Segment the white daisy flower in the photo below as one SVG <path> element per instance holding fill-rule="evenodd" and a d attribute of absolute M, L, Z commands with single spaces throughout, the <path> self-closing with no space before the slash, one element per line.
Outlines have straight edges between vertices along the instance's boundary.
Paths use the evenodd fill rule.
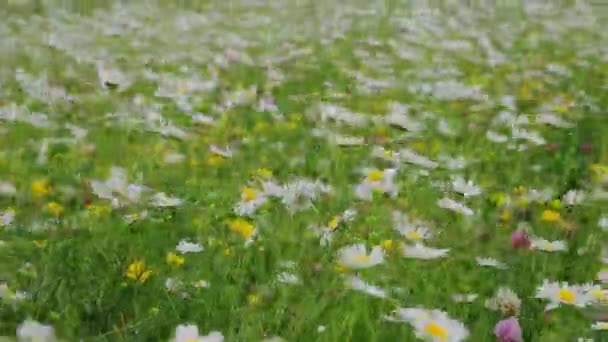
<path fill-rule="evenodd" d="M 96 180 L 92 180 L 90 183 L 93 193 L 100 198 L 112 201 L 114 207 L 118 207 L 122 206 L 124 201 L 132 203 L 138 202 L 142 193 L 148 190 L 147 187 L 135 184 L 128 184 L 127 171 L 123 167 L 112 166 L 110 170 L 110 177 L 104 181 Z"/>
<path fill-rule="evenodd" d="M 165 154 L 163 161 L 167 164 L 177 164 L 183 162 L 186 158 L 186 156 L 180 153 L 170 153 L 166 155 Z"/>
<path fill-rule="evenodd" d="M 412 219 L 407 216 L 408 215 L 403 215 L 399 212 L 393 212 L 393 222 L 396 224 L 395 228 L 398 232 L 409 240 L 415 242 L 420 242 L 420 241 L 432 238 L 432 233 L 427 227 L 427 223 L 420 221 L 422 220 Z"/>
<path fill-rule="evenodd" d="M 208 281 L 201 279 L 192 283 L 192 286 L 198 289 L 203 288 L 208 288 L 210 287 L 210 283 Z"/>
<path fill-rule="evenodd" d="M 190 324 L 180 325 L 176 327 L 175 337 L 170 342 L 224 342 L 224 337 L 220 332 L 214 331 L 208 335 L 204 336 L 199 334 L 198 326 Z"/>
<path fill-rule="evenodd" d="M 423 259 L 427 260 L 439 258 L 447 256 L 449 249 L 438 249 L 426 246 L 421 243 L 416 243 L 413 245 L 408 245 L 402 242 L 401 248 L 403 256 L 412 258 Z"/>
<path fill-rule="evenodd" d="M 341 265 L 349 269 L 359 269 L 372 267 L 382 263 L 384 260 L 384 253 L 382 248 L 379 246 L 374 246 L 368 255 L 366 247 L 364 244 L 355 244 L 341 248 L 338 252 L 338 258 Z"/>
<path fill-rule="evenodd" d="M 608 322 L 598 322 L 600 321 L 596 322 L 591 325 L 591 329 L 594 330 L 608 331 Z"/>
<path fill-rule="evenodd" d="M 233 155 L 233 151 L 229 148 L 222 148 L 215 145 L 211 145 L 209 148 L 209 151 L 217 155 L 227 158 L 231 158 Z"/>
<path fill-rule="evenodd" d="M 449 170 L 460 170 L 464 169 L 467 165 L 467 161 L 464 157 L 460 156 L 456 157 L 451 157 L 447 155 L 440 155 L 438 158 L 443 164 L 444 167 Z"/>
<path fill-rule="evenodd" d="M 536 119 L 536 123 L 539 124 L 546 124 L 554 126 L 558 128 L 569 128 L 574 127 L 572 123 L 566 121 L 560 117 L 553 114 L 545 113 L 544 114 L 540 114 Z"/>
<path fill-rule="evenodd" d="M 0 182 L 0 196 L 10 196 L 14 195 L 17 191 L 16 187 L 11 183 L 10 182 L 2 181 L 4 182 Z"/>
<path fill-rule="evenodd" d="M 281 283 L 288 284 L 299 284 L 300 282 L 300 278 L 296 275 L 290 272 L 282 272 L 278 274 L 277 275 L 277 281 Z"/>
<path fill-rule="evenodd" d="M 482 192 L 481 188 L 477 186 L 470 180 L 466 180 L 460 176 L 453 179 L 452 183 L 452 187 L 454 191 L 463 195 L 466 197 L 476 196 L 481 194 Z"/>
<path fill-rule="evenodd" d="M 26 320 L 17 327 L 16 333 L 18 341 L 31 341 L 48 342 L 52 342 L 56 341 L 53 327 L 50 325 L 44 325 L 36 321 L 30 320 Z"/>
<path fill-rule="evenodd" d="M 312 202 L 318 198 L 323 193 L 328 193 L 331 191 L 331 187 L 318 181 L 313 181 L 303 178 L 301 178 L 286 184 L 282 187 L 281 194 L 281 201 L 290 211 L 294 212 L 308 209 L 312 206 Z"/>
<path fill-rule="evenodd" d="M 119 90 L 123 90 L 129 87 L 131 82 L 124 73 L 117 69 L 113 69 L 109 68 L 102 62 L 97 62 L 97 70 L 99 81 L 101 85 L 104 89 L 115 88 Z"/>
<path fill-rule="evenodd" d="M 567 205 L 578 205 L 583 203 L 586 197 L 586 195 L 583 191 L 577 190 L 569 190 L 562 198 L 563 203 Z"/>
<path fill-rule="evenodd" d="M 325 226 L 317 227 L 312 227 L 313 231 L 320 237 L 320 242 L 321 246 L 327 246 L 333 239 L 334 234 L 343 222 L 349 222 L 353 220 L 357 212 L 353 209 L 348 209 L 341 215 L 337 215 L 331 218 L 329 222 Z"/>
<path fill-rule="evenodd" d="M 180 254 L 193 253 L 198 253 L 204 250 L 203 246 L 199 243 L 196 243 L 190 242 L 186 240 L 180 240 L 177 246 L 176 247 L 176 252 L 177 250 Z"/>
<path fill-rule="evenodd" d="M 375 146 L 372 150 L 372 156 L 378 158 L 382 159 L 386 161 L 391 162 L 394 164 L 398 164 L 400 161 L 400 153 L 398 152 L 387 149 L 381 146 Z"/>
<path fill-rule="evenodd" d="M 531 248 L 544 251 L 551 252 L 565 251 L 567 248 L 566 242 L 561 240 L 549 241 L 545 239 L 537 237 L 530 238 L 531 244 Z"/>
<path fill-rule="evenodd" d="M 424 126 L 420 122 L 416 121 L 408 115 L 404 113 L 393 112 L 386 115 L 384 119 L 386 123 L 406 130 L 412 132 L 419 132 L 423 130 Z"/>
<path fill-rule="evenodd" d="M 548 300 L 549 304 L 545 308 L 546 311 L 554 309 L 562 305 L 573 305 L 579 307 L 584 307 L 592 301 L 592 298 L 584 291 L 583 287 L 576 285 L 569 285 L 565 282 L 560 283 L 558 282 L 550 282 L 545 279 L 542 285 L 537 289 L 536 298 Z"/>
<path fill-rule="evenodd" d="M 449 125 L 448 121 L 444 119 L 440 119 L 438 123 L 437 128 L 438 131 L 442 134 L 449 137 L 452 137 L 456 135 L 456 133 Z"/>
<path fill-rule="evenodd" d="M 485 301 L 485 305 L 487 308 L 496 311 L 500 311 L 506 315 L 510 314 L 515 316 L 519 314 L 520 309 L 521 305 L 521 300 L 514 291 L 507 287 L 500 287 L 497 292 L 495 296 Z"/>
<path fill-rule="evenodd" d="M 479 296 L 476 294 L 453 294 L 452 293 L 451 298 L 454 302 L 461 303 L 471 303 Z"/>
<path fill-rule="evenodd" d="M 541 136 L 539 132 L 526 130 L 524 129 L 513 128 L 512 130 L 512 134 L 513 138 L 525 140 L 539 146 L 541 145 L 545 145 L 546 143 L 545 139 Z"/>
<path fill-rule="evenodd" d="M 349 146 L 358 146 L 366 144 L 363 137 L 349 136 L 340 135 L 336 135 L 334 136 L 330 136 L 331 141 L 335 142 L 337 145 L 342 146 L 348 147 Z"/>
<path fill-rule="evenodd" d="M 147 211 L 143 211 L 139 213 L 127 214 L 123 216 L 123 220 L 129 225 L 137 221 L 144 219 L 148 216 L 148 212 Z"/>
<path fill-rule="evenodd" d="M 167 196 L 164 192 L 159 192 L 152 196 L 150 203 L 152 206 L 159 207 L 177 207 L 183 205 L 183 200 L 179 198 L 171 196 Z"/>
<path fill-rule="evenodd" d="M 491 141 L 497 143 L 504 143 L 508 141 L 508 136 L 492 131 L 487 131 L 486 134 L 486 138 Z"/>
<path fill-rule="evenodd" d="M 438 206 L 442 208 L 451 210 L 457 213 L 464 214 L 462 215 L 470 216 L 474 214 L 473 210 L 469 208 L 465 205 L 449 198 L 446 197 L 441 199 L 437 202 Z"/>
<path fill-rule="evenodd" d="M 373 192 L 376 191 L 387 194 L 393 198 L 397 196 L 398 192 L 398 188 L 396 184 L 394 184 L 393 179 L 397 171 L 396 169 L 386 169 L 384 170 L 373 170 L 368 172 L 363 182 L 355 186 L 355 194 L 359 199 L 370 200 L 373 198 Z"/>
<path fill-rule="evenodd" d="M 395 316 L 390 320 L 407 322 L 415 328 L 415 333 L 417 338 L 427 341 L 438 342 L 457 342 L 464 341 L 468 337 L 469 333 L 464 324 L 456 320 L 450 319 L 446 312 L 438 310 L 432 310 L 416 308 L 400 308 L 395 311 Z"/>
<path fill-rule="evenodd" d="M 372 296 L 382 298 L 386 298 L 385 290 L 379 287 L 370 285 L 363 280 L 357 276 L 347 276 L 346 279 L 346 284 L 351 288 L 365 293 Z"/>
<path fill-rule="evenodd" d="M 497 260 L 493 258 L 488 258 L 476 257 L 476 261 L 478 265 L 488 267 L 492 267 L 503 270 L 508 268 L 508 266 L 504 263 Z"/>
<path fill-rule="evenodd" d="M 215 124 L 215 118 L 212 117 L 201 113 L 197 113 L 192 115 L 192 121 L 195 123 L 211 126 Z"/>
<path fill-rule="evenodd" d="M 169 292 L 175 293 L 176 292 L 183 287 L 183 282 L 174 278 L 169 278 L 171 277 L 167 278 L 166 277 L 165 286 L 166 290 Z"/>
<path fill-rule="evenodd" d="M 267 198 L 263 192 L 257 190 L 250 187 L 245 187 L 241 189 L 241 198 L 234 208 L 235 213 L 240 216 L 250 216 L 254 214 L 257 209 L 261 206 L 267 202 Z"/>
<path fill-rule="evenodd" d="M 430 169 L 434 169 L 438 167 L 438 163 L 435 162 L 429 159 L 428 158 L 417 153 L 413 150 L 405 148 L 399 151 L 400 153 L 400 160 L 409 163 Z"/>
<path fill-rule="evenodd" d="M 598 226 L 599 227 L 605 230 L 608 229 L 608 215 L 604 215 L 600 217 L 597 224 Z"/>

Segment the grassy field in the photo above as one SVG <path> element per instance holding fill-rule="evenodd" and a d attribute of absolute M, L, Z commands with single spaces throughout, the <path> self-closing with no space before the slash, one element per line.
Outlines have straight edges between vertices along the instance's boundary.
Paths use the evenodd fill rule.
<path fill-rule="evenodd" d="M 232 1 L 216 2 L 124 1 L 122 6 L 104 2 L 95 9 L 80 2 L 7 0 L 0 15 L 0 94 L 0 333 L 2 341 L 423 341 L 608 341 L 608 291 L 608 250 L 604 250 L 608 233 L 608 37 L 601 9 L 579 5 L 500 2 L 491 6 L 448 1 L 428 7 L 421 2 L 377 1 Z"/>

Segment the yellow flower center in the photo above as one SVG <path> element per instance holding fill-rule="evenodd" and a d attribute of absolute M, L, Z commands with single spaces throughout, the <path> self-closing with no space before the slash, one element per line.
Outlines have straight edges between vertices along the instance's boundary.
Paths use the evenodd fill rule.
<path fill-rule="evenodd" d="M 424 327 L 424 331 L 428 334 L 441 340 L 447 340 L 448 338 L 448 333 L 447 329 L 441 326 L 435 322 L 433 321 L 428 324 Z"/>
<path fill-rule="evenodd" d="M 373 170 L 375 171 L 370 171 L 367 175 L 368 180 L 371 182 L 376 182 L 381 181 L 384 177 L 384 172 L 379 170 Z"/>
<path fill-rule="evenodd" d="M 56 202 L 51 202 L 47 204 L 47 212 L 53 216 L 60 216 L 63 214 L 64 210 L 64 209 L 61 204 L 60 204 Z"/>
<path fill-rule="evenodd" d="M 248 239 L 253 235 L 255 231 L 255 227 L 250 223 L 246 221 L 242 220 L 234 220 L 236 221 L 232 221 L 229 225 L 229 229 L 234 232 L 238 233 L 246 239 Z"/>
<path fill-rule="evenodd" d="M 358 253 L 360 254 L 357 254 L 352 257 L 352 261 L 356 263 L 366 263 L 370 261 L 370 256 L 367 256 L 369 255 L 362 253 Z"/>
<path fill-rule="evenodd" d="M 407 238 L 414 241 L 418 241 L 422 239 L 423 237 L 423 235 L 419 232 L 416 230 L 411 230 L 413 231 L 409 231 L 405 234 Z"/>
<path fill-rule="evenodd" d="M 258 196 L 257 192 L 253 189 L 248 187 L 244 188 L 243 188 L 241 192 L 241 199 L 246 202 L 249 202 L 255 200 Z"/>
<path fill-rule="evenodd" d="M 592 290 L 589 292 L 594 298 L 598 299 L 602 299 L 606 297 L 606 292 L 605 294 L 603 290 Z"/>
<path fill-rule="evenodd" d="M 185 342 L 197 342 L 201 341 L 197 338 L 188 338 L 183 341 Z"/>
<path fill-rule="evenodd" d="M 328 228 L 332 230 L 334 230 L 338 227 L 340 218 L 339 216 L 335 216 L 333 217 L 332 217 L 328 224 Z"/>
<path fill-rule="evenodd" d="M 549 242 L 544 242 L 543 244 L 543 248 L 548 251 L 550 251 L 554 250 L 554 246 L 553 243 Z"/>
<path fill-rule="evenodd" d="M 383 240 L 381 246 L 387 251 L 391 251 L 393 249 L 394 245 L 392 240 Z"/>
<path fill-rule="evenodd" d="M 570 304 L 572 304 L 575 302 L 576 296 L 573 292 L 567 289 L 561 289 L 559 292 L 559 297 L 560 301 Z"/>

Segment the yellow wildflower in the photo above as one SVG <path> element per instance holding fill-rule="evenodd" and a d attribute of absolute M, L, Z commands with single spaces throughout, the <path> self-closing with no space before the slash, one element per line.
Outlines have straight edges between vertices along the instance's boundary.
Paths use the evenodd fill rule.
<path fill-rule="evenodd" d="M 428 147 L 426 143 L 422 141 L 418 141 L 420 142 L 415 142 L 411 145 L 412 149 L 419 153 L 424 153 L 427 151 Z"/>
<path fill-rule="evenodd" d="M 125 274 L 126 277 L 133 280 L 138 281 L 141 283 L 145 283 L 148 279 L 153 273 L 151 270 L 149 270 L 141 260 L 136 260 L 129 265 Z"/>
<path fill-rule="evenodd" d="M 272 177 L 273 174 L 272 171 L 266 168 L 261 168 L 257 170 L 257 174 L 262 178 L 263 178 L 267 179 Z"/>
<path fill-rule="evenodd" d="M 557 222 L 561 220 L 561 217 L 559 212 L 552 210 L 544 210 L 541 215 L 541 220 L 547 222 Z"/>
<path fill-rule="evenodd" d="M 223 254 L 226 256 L 230 256 L 232 253 L 231 249 L 230 248 L 226 248 L 223 250 Z"/>
<path fill-rule="evenodd" d="M 34 194 L 40 196 L 48 195 L 50 192 L 50 187 L 47 180 L 37 180 L 32 183 L 31 188 Z"/>
<path fill-rule="evenodd" d="M 239 234 L 244 238 L 246 239 L 250 239 L 255 233 L 255 227 L 250 223 L 244 220 L 240 219 L 232 220 L 229 224 L 229 228 L 230 230 Z"/>
<path fill-rule="evenodd" d="M 490 196 L 491 201 L 495 203 L 495 205 L 499 207 L 503 206 L 506 202 L 507 198 L 505 194 L 503 193 L 495 193 Z"/>
<path fill-rule="evenodd" d="M 518 186 L 514 188 L 513 191 L 515 194 L 519 194 L 519 195 L 523 194 L 527 192 L 527 188 L 524 186 Z"/>
<path fill-rule="evenodd" d="M 54 202 L 49 202 L 46 207 L 46 211 L 51 215 L 57 217 L 63 215 L 64 211 L 64 209 L 62 205 L 57 202 L 56 202 L 52 201 Z"/>
<path fill-rule="evenodd" d="M 258 121 L 254 127 L 254 132 L 258 133 L 262 133 L 266 131 L 270 128 L 270 125 L 267 123 L 263 121 L 260 121 L 259 123 Z"/>
<path fill-rule="evenodd" d="M 166 261 L 169 265 L 178 267 L 182 266 L 185 262 L 185 258 L 174 253 L 168 253 L 166 257 Z"/>
<path fill-rule="evenodd" d="M 561 206 L 561 201 L 558 199 L 557 199 L 550 201 L 548 204 L 549 207 L 553 209 L 559 209 Z"/>
<path fill-rule="evenodd" d="M 500 220 L 503 222 L 510 222 L 512 218 L 512 215 L 510 211 L 508 210 L 503 210 L 500 215 Z"/>
<path fill-rule="evenodd" d="M 222 156 L 216 155 L 210 155 L 205 161 L 208 166 L 213 166 L 215 167 L 220 166 L 224 163 L 224 159 Z"/>
<path fill-rule="evenodd" d="M 250 305 L 256 305 L 261 303 L 261 298 L 259 295 L 255 294 L 252 293 L 247 296 L 247 300 Z"/>
<path fill-rule="evenodd" d="M 33 240 L 33 244 L 37 247 L 40 248 L 44 248 L 47 244 L 47 240 Z"/>

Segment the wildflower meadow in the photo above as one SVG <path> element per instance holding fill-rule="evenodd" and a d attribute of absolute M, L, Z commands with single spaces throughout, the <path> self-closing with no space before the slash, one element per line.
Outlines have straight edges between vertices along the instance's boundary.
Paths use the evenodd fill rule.
<path fill-rule="evenodd" d="M 573 342 L 608 341 L 608 6 L 601 1 L 432 1 L 284 0 L 168 1 L 154 0 L 110 1 L 2 0 L 0 12 L 0 341 L 168 341 L 173 342 L 290 341 Z"/>

